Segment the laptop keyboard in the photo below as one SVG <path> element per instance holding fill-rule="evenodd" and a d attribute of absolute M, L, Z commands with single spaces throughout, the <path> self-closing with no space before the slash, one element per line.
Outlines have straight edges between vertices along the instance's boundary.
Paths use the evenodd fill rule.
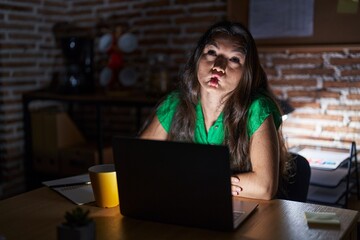
<path fill-rule="evenodd" d="M 234 211 L 233 214 L 233 220 L 235 221 L 241 217 L 245 212 L 240 211 L 242 212 L 238 211 Z"/>

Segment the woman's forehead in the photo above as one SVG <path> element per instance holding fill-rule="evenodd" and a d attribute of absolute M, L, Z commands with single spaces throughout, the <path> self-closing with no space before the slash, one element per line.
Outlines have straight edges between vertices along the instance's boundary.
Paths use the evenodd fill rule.
<path fill-rule="evenodd" d="M 210 39 L 208 43 L 208 44 L 217 45 L 217 43 L 223 40 L 225 40 L 230 43 L 236 48 L 240 48 L 243 49 L 244 45 L 242 38 L 239 36 L 235 36 L 224 33 L 215 33 Z"/>

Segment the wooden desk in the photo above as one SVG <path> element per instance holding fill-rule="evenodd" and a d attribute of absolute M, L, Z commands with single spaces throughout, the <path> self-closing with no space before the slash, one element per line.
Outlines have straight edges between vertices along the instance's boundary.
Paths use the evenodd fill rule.
<path fill-rule="evenodd" d="M 138 220 L 123 217 L 119 212 L 119 207 L 103 209 L 90 204 L 82 207 L 90 210 L 90 214 L 96 221 L 97 238 L 102 240 L 111 239 L 203 239 L 209 240 L 214 239 L 325 239 L 357 239 L 357 223 L 359 212 L 351 210 L 283 200 L 274 200 L 272 201 L 259 201 L 259 206 L 255 213 L 248 218 L 235 232 L 220 232 Z M 62 222 L 65 211 L 72 210 L 76 206 L 55 192 L 45 187 L 37 189 L 8 199 L 0 201 L 0 235 L 5 236 L 7 240 L 28 239 L 47 240 L 56 239 L 56 226 Z M 304 216 L 304 211 L 327 211 L 336 212 L 339 216 L 341 223 L 340 227 L 309 227 Z"/>

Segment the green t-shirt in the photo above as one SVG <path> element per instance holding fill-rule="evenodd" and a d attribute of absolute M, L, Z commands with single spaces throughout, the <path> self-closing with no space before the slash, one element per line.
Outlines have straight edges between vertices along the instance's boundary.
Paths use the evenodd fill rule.
<path fill-rule="evenodd" d="M 258 94 L 250 106 L 248 114 L 248 120 L 247 127 L 248 135 L 251 137 L 254 133 L 261 125 L 270 114 L 272 114 L 277 130 L 282 122 L 281 115 L 273 101 L 264 95 Z M 196 114 L 196 119 L 194 135 L 194 143 L 219 145 L 223 144 L 225 135 L 223 120 L 223 113 L 221 113 L 213 125 L 212 125 L 207 133 L 205 126 L 204 117 L 202 111 L 201 103 L 200 102 L 195 106 Z M 159 120 L 166 132 L 169 132 L 172 120 L 179 103 L 178 92 L 171 92 L 166 98 L 162 104 L 161 104 L 156 113 Z"/>

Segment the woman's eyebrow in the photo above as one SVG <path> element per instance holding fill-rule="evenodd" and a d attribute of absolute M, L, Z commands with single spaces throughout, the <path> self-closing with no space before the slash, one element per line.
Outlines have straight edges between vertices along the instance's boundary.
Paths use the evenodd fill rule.
<path fill-rule="evenodd" d="M 245 54 L 245 52 L 243 47 L 241 46 L 237 46 L 239 47 L 236 47 L 231 51 L 236 52 L 243 54 L 244 56 Z"/>

